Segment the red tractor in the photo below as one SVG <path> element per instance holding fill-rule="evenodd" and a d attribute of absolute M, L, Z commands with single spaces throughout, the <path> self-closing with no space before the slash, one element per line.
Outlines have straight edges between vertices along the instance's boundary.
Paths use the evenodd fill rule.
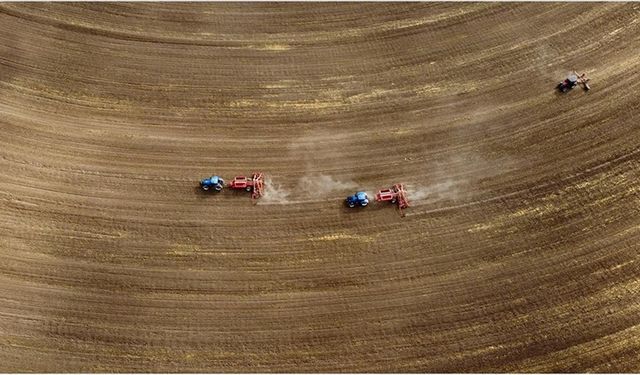
<path fill-rule="evenodd" d="M 395 184 L 389 189 L 384 189 L 379 191 L 375 196 L 375 200 L 379 202 L 384 201 L 389 201 L 393 204 L 397 204 L 400 211 L 405 208 L 409 207 L 409 203 L 406 195 L 406 191 L 403 184 Z"/>
<path fill-rule="evenodd" d="M 574 72 L 570 74 L 566 79 L 562 81 L 557 85 L 557 89 L 561 92 L 564 93 L 572 89 L 578 85 L 578 84 L 582 84 L 585 91 L 590 90 L 590 85 L 587 83 L 591 80 L 586 76 L 586 73 L 580 74 L 574 71 Z"/>
<path fill-rule="evenodd" d="M 264 178 L 263 173 L 259 172 L 254 172 L 251 178 L 244 176 L 237 176 L 229 183 L 228 187 L 232 189 L 242 189 L 252 193 L 252 199 L 256 199 L 260 198 L 263 194 L 264 188 Z"/>

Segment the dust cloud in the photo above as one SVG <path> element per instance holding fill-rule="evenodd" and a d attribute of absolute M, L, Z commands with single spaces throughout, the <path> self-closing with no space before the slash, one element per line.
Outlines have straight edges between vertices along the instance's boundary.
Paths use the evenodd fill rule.
<path fill-rule="evenodd" d="M 272 177 L 265 177 L 264 190 L 263 195 L 258 203 L 273 204 L 284 204 L 291 203 L 289 199 L 291 192 L 285 188 L 281 185 L 273 182 Z"/>
<path fill-rule="evenodd" d="M 326 197 L 335 192 L 351 190 L 358 188 L 358 183 L 348 179 L 342 180 L 330 175 L 322 174 L 317 175 L 306 175 L 299 179 L 296 190 L 297 192 L 305 197 Z"/>

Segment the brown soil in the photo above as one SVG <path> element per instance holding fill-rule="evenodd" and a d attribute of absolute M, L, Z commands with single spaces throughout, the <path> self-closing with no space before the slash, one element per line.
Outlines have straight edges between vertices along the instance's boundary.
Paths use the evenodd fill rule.
<path fill-rule="evenodd" d="M 233 371 L 414 371 L 427 372 L 578 371 L 611 372 L 640 371 L 640 57 L 640 3 L 401 3 L 223 3 L 215 4 L 1 3 L 0 8 L 0 371 L 183 371 L 226 372 Z M 227 178 L 260 170 L 272 179 L 267 195 L 255 206 L 246 192 L 201 193 L 197 181 L 214 173 Z M 342 206 L 343 197 L 360 188 L 371 193 L 399 181 L 408 185 L 412 206 L 403 218 L 390 206 L 379 204 L 355 211 Z M 573 69 L 589 73 L 593 90 L 554 93 L 555 84 Z"/>

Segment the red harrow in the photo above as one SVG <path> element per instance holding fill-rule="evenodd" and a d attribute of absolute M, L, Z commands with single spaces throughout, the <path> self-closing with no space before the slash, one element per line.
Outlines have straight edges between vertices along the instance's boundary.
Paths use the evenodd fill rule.
<path fill-rule="evenodd" d="M 237 176 L 228 184 L 229 188 L 234 189 L 242 189 L 252 193 L 251 197 L 255 200 L 259 198 L 263 195 L 264 189 L 264 176 L 262 172 L 254 172 L 251 178 L 247 178 L 246 176 Z"/>
<path fill-rule="evenodd" d="M 403 209 L 409 207 L 409 203 L 407 198 L 407 194 L 403 184 L 395 184 L 389 189 L 384 189 L 379 191 L 375 196 L 375 200 L 379 202 L 384 201 L 389 201 L 393 204 L 397 204 L 401 214 Z"/>

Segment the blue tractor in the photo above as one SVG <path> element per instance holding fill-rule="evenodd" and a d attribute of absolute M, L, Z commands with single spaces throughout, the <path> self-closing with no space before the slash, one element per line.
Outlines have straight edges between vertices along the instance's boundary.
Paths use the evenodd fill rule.
<path fill-rule="evenodd" d="M 346 200 L 346 204 L 351 208 L 355 207 L 357 205 L 361 207 L 364 207 L 368 205 L 369 201 L 367 194 L 364 192 L 356 192 L 355 194 L 347 197 Z"/>
<path fill-rule="evenodd" d="M 218 192 L 222 190 L 224 186 L 224 180 L 218 176 L 213 176 L 209 178 L 206 178 L 200 181 L 201 188 L 206 191 L 212 189 Z"/>

